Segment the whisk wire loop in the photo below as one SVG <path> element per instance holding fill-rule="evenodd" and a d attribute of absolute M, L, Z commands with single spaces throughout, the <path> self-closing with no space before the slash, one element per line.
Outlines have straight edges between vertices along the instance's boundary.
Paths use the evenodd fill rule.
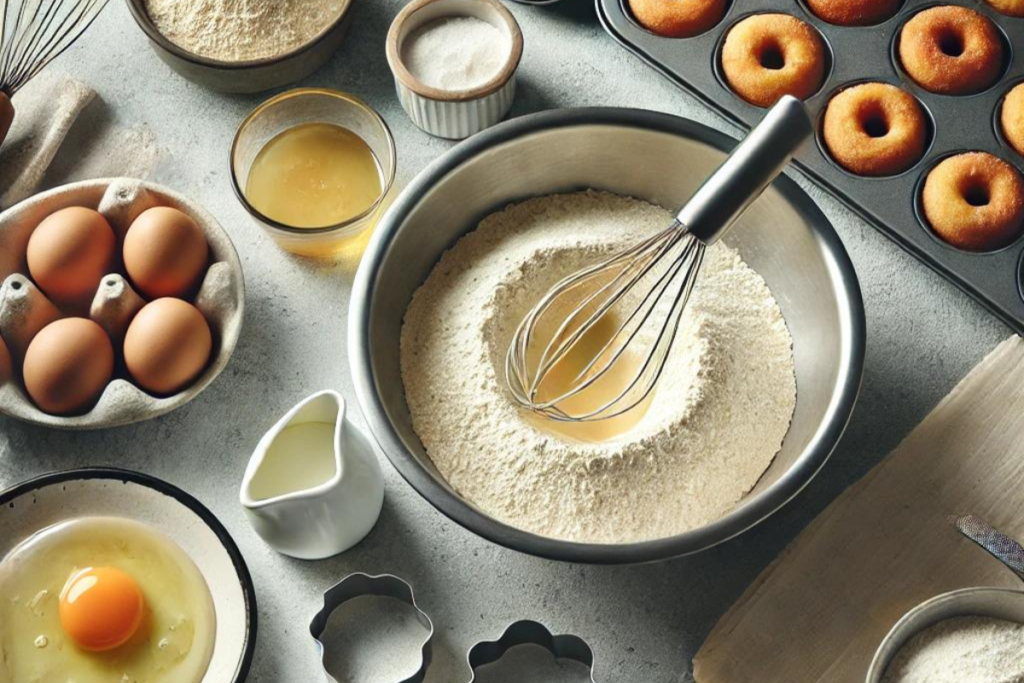
<path fill-rule="evenodd" d="M 603 378 L 620 359 L 648 321 L 666 288 L 680 270 L 693 244 L 692 239 L 687 244 L 682 254 L 662 273 L 640 301 L 593 357 L 570 382 L 576 387 L 562 394 L 555 402 L 575 396 Z M 677 228 L 671 231 L 662 250 L 649 259 L 642 272 L 616 296 L 616 302 L 636 285 L 683 236 L 683 231 Z M 648 364 L 646 360 L 632 381 L 621 390 L 627 396 L 640 380 Z M 599 318 L 593 317 L 583 325 L 594 325 Z M 604 411 L 608 406 L 592 411 L 595 415 Z M 602 366 L 597 365 L 602 359 L 606 359 Z M 621 412 L 629 410 L 633 406 L 627 406 Z M 615 351 L 608 355 L 614 345 Z M 639 315 L 639 321 L 632 325 Z M 595 366 L 601 368 L 595 372 Z M 643 395 L 636 402 L 643 400 Z M 612 307 L 608 306 L 605 313 Z"/>
<path fill-rule="evenodd" d="M 506 357 L 506 378 L 516 402 L 556 421 L 584 421 L 610 419 L 626 413 L 647 399 L 660 377 L 706 247 L 688 233 L 685 227 L 675 222 L 670 227 L 628 249 L 559 281 L 523 320 L 515 332 Z M 565 408 L 566 402 L 583 394 L 636 360 L 628 351 L 642 333 L 653 337 L 652 351 L 625 373 L 631 379 L 616 388 L 607 400 L 570 411 Z M 615 327 L 578 371 L 554 391 L 541 395 L 552 375 L 583 342 L 585 336 L 604 320 L 610 320 Z M 551 334 L 542 331 L 544 317 L 566 309 L 570 309 Z"/>
<path fill-rule="evenodd" d="M 686 272 L 684 284 L 675 290 L 676 294 L 659 330 L 651 352 L 645 356 L 643 362 L 626 385 L 621 388 L 616 396 L 591 410 L 571 415 L 558 408 L 558 403 L 579 394 L 607 375 L 620 362 L 629 347 L 657 307 L 649 307 L 639 323 L 600 369 L 575 388 L 555 399 L 552 411 L 558 420 L 575 422 L 611 419 L 629 412 L 645 401 L 652 393 L 664 370 L 669 351 L 676 336 L 682 313 L 690 296 L 703 255 L 705 246 L 690 238 L 682 256 L 673 261 L 668 271 L 660 277 L 656 295 L 653 290 L 646 295 L 645 300 L 653 295 L 653 300 L 656 304 L 686 264 Z M 625 322 L 614 334 L 621 335 L 626 326 Z M 593 367 L 602 350 L 587 367 Z M 638 394 L 634 391 L 642 381 L 642 390 Z M 640 311 L 638 307 L 629 318 L 633 318 Z"/>
<path fill-rule="evenodd" d="M 535 329 L 540 318 L 549 311 L 554 301 L 584 285 L 595 273 L 607 271 L 615 264 L 643 251 L 661 238 L 661 234 L 651 237 L 623 252 L 609 257 L 559 281 L 538 303 L 521 322 L 515 333 L 506 358 L 506 375 L 517 379 L 512 389 L 521 402 L 535 403 L 538 387 L 553 366 L 559 362 L 578 340 L 582 333 L 566 337 L 565 332 L 575 314 L 563 321 L 541 353 L 541 357 L 537 364 L 536 381 L 531 382 L 525 377 L 528 370 L 526 366 L 532 335 L 530 331 Z M 576 310 L 583 311 L 586 305 L 621 279 L 625 272 L 620 271 L 616 277 L 594 292 Z M 585 326 L 578 326 L 576 330 L 585 330 Z M 553 351 L 556 342 L 559 348 Z"/>
<path fill-rule="evenodd" d="M 542 384 L 554 366 L 561 362 L 587 331 L 608 313 L 651 269 L 671 247 L 680 231 L 674 226 L 671 230 L 666 230 L 641 244 L 643 248 L 635 251 L 641 254 L 638 258 L 633 258 L 633 249 L 604 261 L 602 271 L 607 271 L 617 266 L 620 262 L 625 264 L 611 280 L 594 291 L 577 305 L 552 336 L 552 342 L 546 346 L 538 363 L 537 385 Z M 586 286 L 595 276 L 593 272 L 584 272 L 564 281 L 566 288 L 560 293 L 564 295 Z M 588 365 L 580 371 L 574 381 L 585 375 L 612 344 L 617 332 L 605 344 Z M 590 309 L 594 309 L 583 323 L 575 324 L 579 317 Z M 648 251 L 654 245 L 658 245 L 656 253 Z M 572 333 L 566 337 L 566 329 L 573 329 Z M 629 319 L 620 326 L 620 332 Z M 603 296 L 600 304 L 594 305 Z"/>

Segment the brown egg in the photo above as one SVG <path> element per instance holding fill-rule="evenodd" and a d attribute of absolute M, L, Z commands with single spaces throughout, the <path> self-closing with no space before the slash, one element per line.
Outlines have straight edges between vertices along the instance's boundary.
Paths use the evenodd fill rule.
<path fill-rule="evenodd" d="M 187 302 L 173 298 L 162 298 L 149 303 L 136 314 L 127 331 L 124 343 L 124 361 L 132 377 L 140 387 L 152 393 L 163 395 L 177 393 L 195 380 L 205 367 L 209 359 L 212 346 L 212 336 L 208 323 L 200 311 Z"/>
<path fill-rule="evenodd" d="M 57 415 L 65 415 L 83 412 L 96 402 L 111 379 L 114 365 L 113 347 L 106 333 L 93 321 L 83 318 L 65 318 L 51 323 L 42 329 L 33 339 L 26 352 L 23 367 L 25 388 L 38 407 L 45 412 Z"/>
<path fill-rule="evenodd" d="M 115 234 L 107 221 L 99 212 L 83 207 L 69 207 L 57 211 L 45 218 L 31 234 L 27 249 L 27 259 L 30 275 L 42 291 L 58 306 L 86 306 L 97 290 L 101 278 L 113 269 L 116 250 Z"/>
<path fill-rule="evenodd" d="M 11 379 L 13 370 L 11 356 L 6 344 L 2 338 L 0 338 L 0 386 L 4 385 Z"/>
<path fill-rule="evenodd" d="M 137 290 L 149 298 L 172 297 L 186 297 L 198 287 L 208 264 L 208 243 L 202 230 L 192 218 L 177 209 L 166 207 L 155 207 L 145 211 L 136 218 L 126 234 L 123 247 L 123 258 L 126 271 Z"/>

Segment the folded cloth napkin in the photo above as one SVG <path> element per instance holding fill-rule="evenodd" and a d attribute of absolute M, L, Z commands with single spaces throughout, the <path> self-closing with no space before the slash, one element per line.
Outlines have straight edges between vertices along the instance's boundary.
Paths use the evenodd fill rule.
<path fill-rule="evenodd" d="M 1024 537 L 1024 343 L 1016 336 L 1002 343 L 971 372 L 886 459 L 832 503 L 753 584 L 714 628 L 693 663 L 697 683 L 862 683 L 878 645 L 897 620 L 912 607 L 940 593 L 969 586 L 1002 586 L 1024 588 L 1015 574 L 958 532 L 949 521 L 951 515 L 976 514 L 1010 537 Z"/>
<path fill-rule="evenodd" d="M 0 209 L 8 208 L 42 189 L 77 180 L 100 177 L 147 177 L 154 167 L 158 154 L 152 133 L 144 126 L 128 128 L 113 125 L 104 119 L 109 112 L 89 106 L 96 98 L 96 92 L 89 86 L 59 72 L 45 72 L 21 89 L 12 99 L 16 113 L 10 132 L 0 148 Z"/>

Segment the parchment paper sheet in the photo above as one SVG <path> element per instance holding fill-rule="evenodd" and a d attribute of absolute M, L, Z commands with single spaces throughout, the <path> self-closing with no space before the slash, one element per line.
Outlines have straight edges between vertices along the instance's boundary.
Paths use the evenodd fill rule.
<path fill-rule="evenodd" d="M 1024 342 L 1016 336 L 1000 344 L 943 400 L 891 455 L 845 492 L 814 521 L 751 586 L 715 627 L 693 662 L 697 683 L 862 683 L 877 646 L 894 623 L 911 607 L 939 593 L 970 586 L 1023 587 L 1013 573 L 957 532 L 946 518 L 952 514 L 975 513 L 1012 538 L 1024 539 Z"/>

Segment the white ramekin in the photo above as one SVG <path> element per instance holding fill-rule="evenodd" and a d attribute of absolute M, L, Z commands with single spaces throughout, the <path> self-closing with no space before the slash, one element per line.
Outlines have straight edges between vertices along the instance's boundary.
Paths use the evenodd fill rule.
<path fill-rule="evenodd" d="M 513 15 L 497 0 L 414 0 L 397 15 L 391 26 L 387 39 L 387 58 L 394 77 L 398 96 L 403 107 L 415 124 L 429 134 L 448 139 L 463 139 L 497 123 L 508 113 L 514 99 L 516 86 L 516 74 L 523 50 L 523 38 L 521 30 Z M 512 48 L 504 68 L 493 80 L 472 90 L 448 91 L 427 86 L 415 78 L 401 60 L 402 45 L 407 36 L 427 22 L 446 17 L 472 17 L 486 21 L 505 33 L 510 39 Z"/>

